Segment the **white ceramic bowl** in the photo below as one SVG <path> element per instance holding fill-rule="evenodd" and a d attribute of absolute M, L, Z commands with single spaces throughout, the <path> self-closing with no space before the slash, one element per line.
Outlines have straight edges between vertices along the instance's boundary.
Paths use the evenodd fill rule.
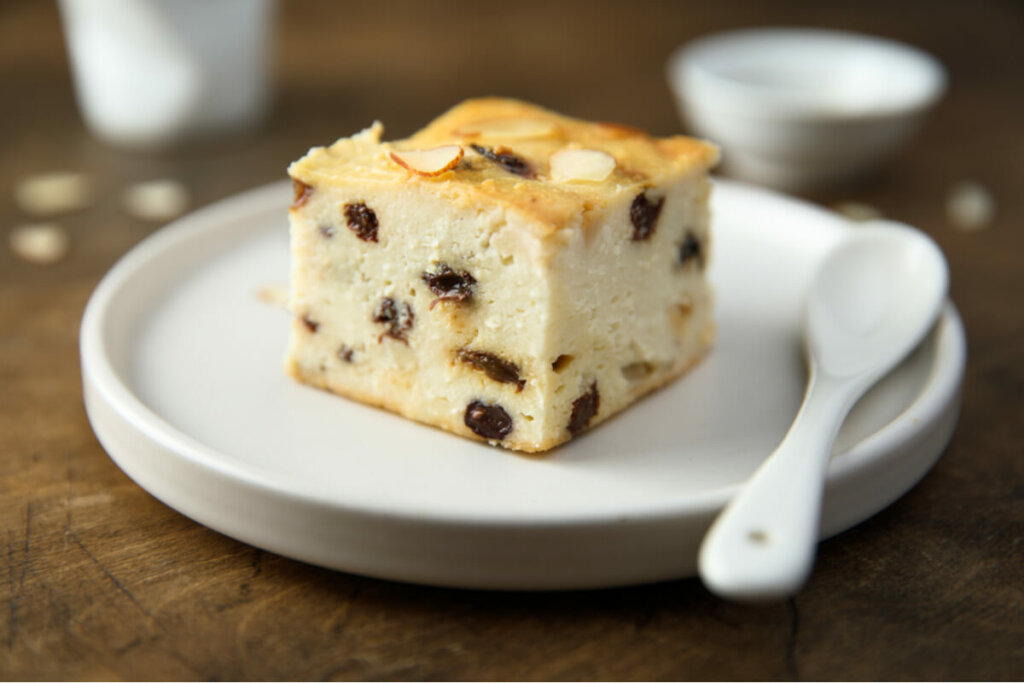
<path fill-rule="evenodd" d="M 778 28 L 736 30 L 703 37 L 677 50 L 669 60 L 668 77 L 681 111 L 694 132 L 722 146 L 725 171 L 746 180 L 786 190 L 798 190 L 831 185 L 854 178 L 880 166 L 907 141 L 945 89 L 945 71 L 936 59 L 913 47 L 877 37 L 834 30 Z"/>

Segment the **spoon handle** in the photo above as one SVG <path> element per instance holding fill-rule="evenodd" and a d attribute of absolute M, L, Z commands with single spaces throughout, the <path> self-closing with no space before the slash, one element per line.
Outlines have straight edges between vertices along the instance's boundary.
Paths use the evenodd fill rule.
<path fill-rule="evenodd" d="M 793 595 L 805 582 L 811 570 L 819 532 L 821 505 L 826 471 L 831 457 L 831 448 L 840 425 L 862 390 L 860 382 L 835 378 L 812 369 L 809 385 L 797 417 L 783 440 L 713 523 L 701 546 L 698 560 L 700 575 L 711 590 L 724 597 L 736 599 L 774 599 Z"/>

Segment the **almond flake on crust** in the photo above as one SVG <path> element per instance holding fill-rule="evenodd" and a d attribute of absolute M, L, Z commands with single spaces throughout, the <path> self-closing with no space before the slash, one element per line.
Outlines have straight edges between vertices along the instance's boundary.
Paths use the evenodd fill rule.
<path fill-rule="evenodd" d="M 552 179 L 556 182 L 571 182 L 575 181 L 600 182 L 608 178 L 614 170 L 616 165 L 615 158 L 606 152 L 597 150 L 585 149 L 562 149 L 551 155 L 549 159 L 550 173 Z"/>
<path fill-rule="evenodd" d="M 457 136 L 471 138 L 487 138 L 499 140 L 541 139 L 553 137 L 559 128 L 554 122 L 528 117 L 524 118 L 516 117 L 484 120 L 470 124 L 464 125 L 452 132 Z"/>
<path fill-rule="evenodd" d="M 389 152 L 389 157 L 397 164 L 415 173 L 425 176 L 435 176 L 451 169 L 462 159 L 464 152 L 460 145 L 446 145 L 426 150 L 393 150 Z"/>

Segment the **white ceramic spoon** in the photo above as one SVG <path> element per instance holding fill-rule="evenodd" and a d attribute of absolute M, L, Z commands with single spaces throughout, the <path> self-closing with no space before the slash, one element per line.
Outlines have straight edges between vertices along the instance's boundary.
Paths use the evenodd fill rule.
<path fill-rule="evenodd" d="M 806 310 L 805 333 L 810 369 L 809 384 L 801 407 L 786 437 L 712 524 L 699 553 L 699 573 L 707 586 L 720 596 L 736 599 L 773 599 L 794 595 L 810 574 L 818 538 L 824 483 L 835 435 L 855 401 L 915 348 L 934 324 L 947 296 L 948 268 L 941 252 L 932 240 L 919 231 L 897 223 L 879 222 L 855 229 L 826 259 L 811 284 Z"/>

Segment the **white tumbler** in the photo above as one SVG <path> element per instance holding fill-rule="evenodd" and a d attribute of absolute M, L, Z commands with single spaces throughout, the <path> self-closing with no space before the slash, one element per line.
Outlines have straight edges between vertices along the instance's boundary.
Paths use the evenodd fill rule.
<path fill-rule="evenodd" d="M 267 109 L 270 34 L 275 0 L 59 0 L 78 102 L 88 128 L 100 138 L 115 145 L 148 148 L 169 145 L 186 139 L 243 132 L 255 126 Z"/>

